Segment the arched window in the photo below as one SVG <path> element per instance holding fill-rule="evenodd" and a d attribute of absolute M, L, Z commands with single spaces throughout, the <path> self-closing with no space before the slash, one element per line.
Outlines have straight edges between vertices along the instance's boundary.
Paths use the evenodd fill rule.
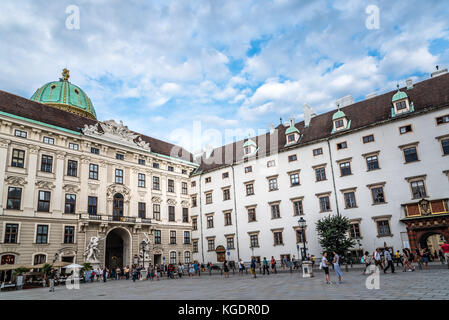
<path fill-rule="evenodd" d="M 36 254 L 34 257 L 34 261 L 33 265 L 37 265 L 42 264 L 46 262 L 46 255 L 42 254 Z"/>
<path fill-rule="evenodd" d="M 113 218 L 119 220 L 123 215 L 123 204 L 124 200 L 123 195 L 122 195 L 118 193 L 114 195 L 113 202 Z"/>
<path fill-rule="evenodd" d="M 184 256 L 184 263 L 188 264 L 189 262 L 190 264 L 190 258 L 191 256 L 190 251 L 185 251 Z"/>
<path fill-rule="evenodd" d="M 175 251 L 171 251 L 170 254 L 170 264 L 176 264 L 176 253 Z"/>

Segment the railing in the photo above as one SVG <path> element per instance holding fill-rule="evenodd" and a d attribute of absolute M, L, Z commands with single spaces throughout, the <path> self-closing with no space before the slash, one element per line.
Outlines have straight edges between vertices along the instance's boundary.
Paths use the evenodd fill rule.
<path fill-rule="evenodd" d="M 102 219 L 101 216 L 102 215 L 89 214 L 89 219 L 92 220 L 100 220 Z"/>
<path fill-rule="evenodd" d="M 111 215 L 113 216 L 106 216 L 108 217 L 108 221 L 128 222 L 136 222 L 136 218 L 135 217 L 117 216 Z"/>
<path fill-rule="evenodd" d="M 87 214 L 86 214 L 80 214 L 80 219 L 92 220 L 99 221 L 121 222 L 138 223 L 143 223 L 150 224 L 152 223 L 152 219 L 144 218 L 133 217 L 123 216 L 107 215 Z"/>

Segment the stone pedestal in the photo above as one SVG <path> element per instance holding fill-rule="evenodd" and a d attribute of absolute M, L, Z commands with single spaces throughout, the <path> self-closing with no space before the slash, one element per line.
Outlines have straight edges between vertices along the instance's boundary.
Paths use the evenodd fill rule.
<path fill-rule="evenodd" d="M 302 262 L 303 278 L 308 278 L 313 277 L 313 275 L 312 262 L 308 261 L 304 261 Z"/>
<path fill-rule="evenodd" d="M 146 280 L 147 276 L 147 271 L 148 270 L 142 269 L 140 272 L 141 277 L 140 278 L 141 281 Z"/>

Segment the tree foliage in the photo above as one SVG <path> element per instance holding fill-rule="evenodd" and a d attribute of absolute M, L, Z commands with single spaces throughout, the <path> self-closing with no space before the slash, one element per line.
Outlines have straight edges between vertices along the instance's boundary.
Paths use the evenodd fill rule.
<path fill-rule="evenodd" d="M 321 246 L 328 254 L 332 255 L 332 252 L 337 252 L 340 256 L 344 256 L 348 249 L 355 245 L 355 241 L 348 238 L 348 233 L 350 226 L 348 218 L 338 215 L 331 215 L 321 219 L 317 222 L 316 227 L 319 239 L 319 242 Z"/>

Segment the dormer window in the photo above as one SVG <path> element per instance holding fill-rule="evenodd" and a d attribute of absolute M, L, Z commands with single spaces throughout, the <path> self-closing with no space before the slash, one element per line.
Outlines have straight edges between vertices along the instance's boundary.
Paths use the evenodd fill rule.
<path fill-rule="evenodd" d="M 338 105 L 337 104 L 338 110 L 334 114 L 332 118 L 333 124 L 332 134 L 338 131 L 346 130 L 350 128 L 351 120 L 348 120 L 348 119 L 344 112 L 340 110 L 340 106 Z"/>
<path fill-rule="evenodd" d="M 341 118 L 340 120 L 335 121 L 335 126 L 337 129 L 342 127 L 344 126 L 344 122 Z"/>
<path fill-rule="evenodd" d="M 250 153 L 250 149 L 248 146 L 244 148 L 244 151 L 245 155 L 249 154 Z"/>
<path fill-rule="evenodd" d="M 256 153 L 258 149 L 256 144 L 253 140 L 249 139 L 244 143 L 243 147 L 244 149 L 244 156 L 248 156 L 252 155 Z"/>
<path fill-rule="evenodd" d="M 290 143 L 295 141 L 295 137 L 294 134 L 290 134 L 289 136 L 288 134 L 288 142 Z"/>
<path fill-rule="evenodd" d="M 399 84 L 398 86 L 398 91 L 393 95 L 392 100 L 393 107 L 391 109 L 391 113 L 392 117 L 394 117 L 400 114 L 405 113 L 412 112 L 414 111 L 414 107 L 413 102 L 410 102 L 408 97 L 406 93 L 399 90 Z"/>
<path fill-rule="evenodd" d="M 406 109 L 407 107 L 406 102 L 404 101 L 399 101 L 401 102 L 397 102 L 396 105 L 396 110 L 399 111 L 403 109 Z"/>
<path fill-rule="evenodd" d="M 287 142 L 286 141 L 286 146 L 297 143 L 299 140 L 301 136 L 299 130 L 295 127 L 293 118 L 290 119 L 290 124 L 285 133 Z"/>

